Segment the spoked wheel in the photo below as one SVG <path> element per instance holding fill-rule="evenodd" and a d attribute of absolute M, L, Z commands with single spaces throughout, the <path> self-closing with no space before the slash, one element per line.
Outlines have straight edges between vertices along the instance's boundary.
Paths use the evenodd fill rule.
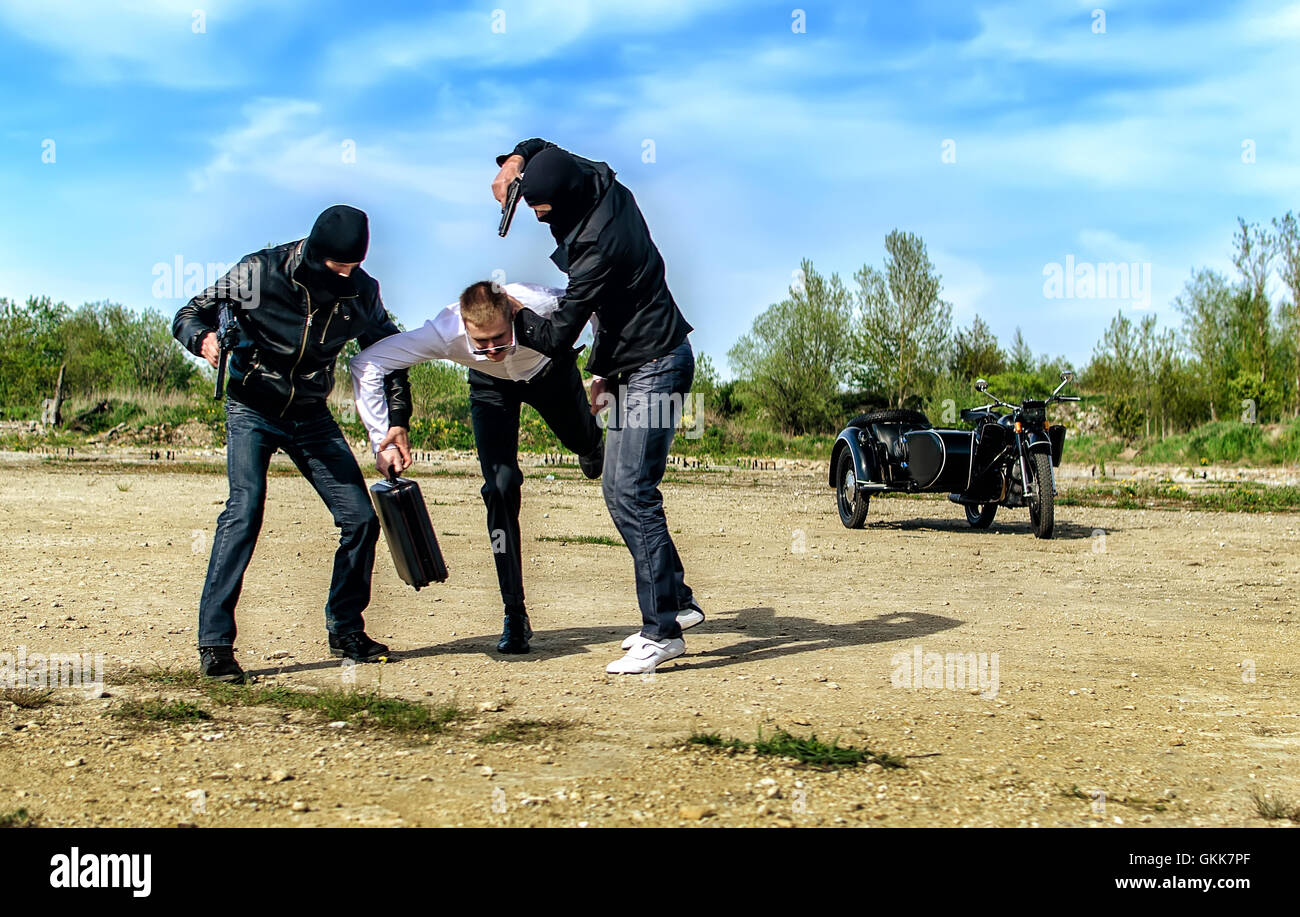
<path fill-rule="evenodd" d="M 967 522 L 973 527 L 979 529 L 985 529 L 989 527 L 994 519 L 998 506 L 995 502 L 980 505 L 964 504 Z"/>
<path fill-rule="evenodd" d="M 1030 520 L 1035 536 L 1041 539 L 1050 539 L 1053 533 L 1054 523 L 1054 489 L 1053 472 L 1050 455 L 1041 452 L 1030 455 L 1033 478 L 1034 495 L 1029 502 Z"/>
<path fill-rule="evenodd" d="M 837 507 L 841 521 L 846 528 L 854 529 L 863 527 L 869 506 L 869 494 L 858 493 L 856 474 L 852 455 L 846 448 L 840 456 L 837 472 Z"/>

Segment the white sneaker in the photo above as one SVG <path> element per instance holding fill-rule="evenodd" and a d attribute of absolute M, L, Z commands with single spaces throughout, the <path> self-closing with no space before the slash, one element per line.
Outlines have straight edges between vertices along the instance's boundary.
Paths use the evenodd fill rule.
<path fill-rule="evenodd" d="M 692 628 L 705 621 L 705 614 L 694 598 L 692 597 L 688 606 L 678 612 L 676 620 L 683 631 Z M 621 649 L 628 650 L 641 638 L 640 631 L 626 637 L 621 645 Z"/>
<path fill-rule="evenodd" d="M 676 638 L 660 642 L 655 642 L 637 635 L 637 639 L 624 657 L 607 665 L 606 672 L 612 674 L 640 674 L 653 671 L 662 663 L 681 656 L 686 651 L 683 638 Z"/>

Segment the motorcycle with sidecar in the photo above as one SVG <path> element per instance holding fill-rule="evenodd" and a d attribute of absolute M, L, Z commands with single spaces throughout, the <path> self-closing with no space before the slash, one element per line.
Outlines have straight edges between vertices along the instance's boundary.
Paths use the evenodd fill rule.
<path fill-rule="evenodd" d="M 1048 423 L 1047 408 L 1051 404 L 1082 399 L 1059 394 L 1075 375 L 1068 371 L 1061 373 L 1061 383 L 1045 400 L 1028 399 L 1014 405 L 989 394 L 986 380 L 976 380 L 974 388 L 993 399 L 989 404 L 961 411 L 961 418 L 971 429 L 935 429 L 923 412 L 901 408 L 857 415 L 838 436 L 831 453 L 829 484 L 835 488 L 838 513 L 846 528 L 861 528 L 865 523 L 871 495 L 884 492 L 915 493 L 947 492 L 951 501 L 963 506 L 969 525 L 982 529 L 990 527 L 999 507 L 1027 507 L 1035 537 L 1051 539 L 1054 526 L 1055 470 L 1060 464 L 1066 431 L 1064 425 Z"/>

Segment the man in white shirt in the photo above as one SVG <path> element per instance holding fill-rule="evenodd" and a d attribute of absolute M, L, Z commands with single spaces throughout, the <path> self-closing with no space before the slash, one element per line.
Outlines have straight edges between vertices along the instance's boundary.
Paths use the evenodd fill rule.
<path fill-rule="evenodd" d="M 520 404 L 532 404 L 565 447 L 576 453 L 587 478 L 599 478 L 604 458 L 602 432 L 593 414 L 575 360 L 577 352 L 555 359 L 515 343 L 512 316 L 523 305 L 540 315 L 552 314 L 565 291 L 528 283 L 497 284 L 483 280 L 468 287 L 456 301 L 419 328 L 385 338 L 360 352 L 350 363 L 358 412 L 366 427 L 380 473 L 404 470 L 411 462 L 405 429 L 390 428 L 384 388 L 385 375 L 426 361 L 443 359 L 469 366 L 470 406 L 477 450 L 485 483 L 481 490 L 487 511 L 487 522 L 505 611 L 503 633 L 497 647 L 501 653 L 527 653 L 532 632 L 524 603 L 519 516 L 523 476 L 517 462 Z"/>

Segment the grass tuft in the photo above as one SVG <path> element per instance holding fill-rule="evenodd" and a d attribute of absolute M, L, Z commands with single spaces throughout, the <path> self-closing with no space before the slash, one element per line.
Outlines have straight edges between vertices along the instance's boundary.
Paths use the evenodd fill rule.
<path fill-rule="evenodd" d="M 22 828 L 37 827 L 38 819 L 24 808 L 20 808 L 14 811 L 0 814 L 0 829 L 7 828 Z"/>
<path fill-rule="evenodd" d="M 619 539 L 603 535 L 574 535 L 570 536 L 536 536 L 536 541 L 551 542 L 557 542 L 563 544 L 575 543 L 580 544 L 592 544 L 619 547 L 623 547 L 624 543 Z"/>
<path fill-rule="evenodd" d="M 0 702 L 5 702 L 23 709 L 34 709 L 42 707 L 52 702 L 54 693 L 52 690 L 35 688 L 19 687 L 0 688 Z"/>
<path fill-rule="evenodd" d="M 109 711 L 108 715 L 123 719 L 147 723 L 181 723 L 202 721 L 212 719 L 211 714 L 201 708 L 196 703 L 181 699 L 168 700 L 160 697 L 140 699 L 126 699 Z"/>
<path fill-rule="evenodd" d="M 1247 513 L 1300 511 L 1300 487 L 1266 485 L 1253 482 L 1232 482 L 1219 486 L 1209 486 L 1190 490 L 1169 480 L 1161 481 L 1121 481 L 1113 483 L 1064 488 L 1057 498 L 1058 505 L 1073 506 L 1111 507 L 1122 509 L 1187 509 L 1197 511 L 1243 512 Z"/>
<path fill-rule="evenodd" d="M 1270 820 L 1286 820 L 1300 824 L 1300 805 L 1286 798 L 1276 794 L 1266 794 L 1257 788 L 1252 788 L 1250 796 L 1260 817 Z"/>
<path fill-rule="evenodd" d="M 877 753 L 866 749 L 838 745 L 838 738 L 827 743 L 812 735 L 805 738 L 796 736 L 781 727 L 765 738 L 760 728 L 756 741 L 750 742 L 724 737 L 716 733 L 693 733 L 685 743 L 711 748 L 753 752 L 758 755 L 791 758 L 806 766 L 825 769 L 851 767 L 875 762 L 885 768 L 903 768 L 907 766 L 900 757 L 887 753 Z"/>
<path fill-rule="evenodd" d="M 383 695 L 376 690 L 329 688 L 314 690 L 305 690 L 282 685 L 232 684 L 205 680 L 195 671 L 161 667 L 155 670 L 133 672 L 127 679 L 195 689 L 214 704 L 233 707 L 271 706 L 286 709 L 313 712 L 331 722 L 342 721 L 355 725 L 409 734 L 432 734 L 442 732 L 449 723 L 468 717 L 468 712 L 452 702 L 432 706 L 419 702 Z"/>

